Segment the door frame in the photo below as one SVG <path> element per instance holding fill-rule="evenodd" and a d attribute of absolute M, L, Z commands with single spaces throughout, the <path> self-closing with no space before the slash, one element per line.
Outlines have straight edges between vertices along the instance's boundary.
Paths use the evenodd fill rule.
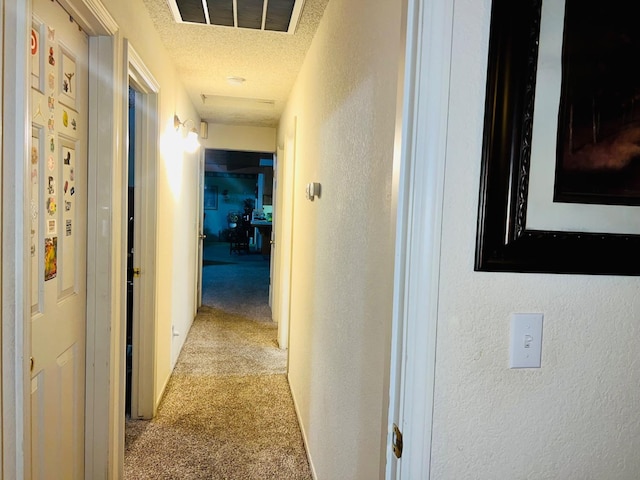
<path fill-rule="evenodd" d="M 204 233 L 204 190 L 205 168 L 205 148 L 201 148 L 198 157 L 198 198 L 196 203 L 197 207 L 197 231 L 196 262 L 196 289 L 194 303 L 194 311 L 197 312 L 202 305 L 202 300 L 204 248 L 204 241 L 206 237 Z"/>
<path fill-rule="evenodd" d="M 114 420 L 124 416 L 124 392 L 120 395 L 117 381 L 124 372 L 124 361 L 118 358 L 117 351 L 123 347 L 121 338 L 126 332 L 120 327 L 119 318 L 126 308 L 124 283 L 119 281 L 124 272 L 122 260 L 127 261 L 120 244 L 121 228 L 116 220 L 122 217 L 120 196 L 114 193 L 122 164 L 119 151 L 122 95 L 116 61 L 121 43 L 117 25 L 100 0 L 57 0 L 89 36 L 89 114 L 93 127 L 89 130 L 88 174 L 88 229 L 87 256 L 95 260 L 87 264 L 87 313 L 85 429 L 85 478 L 118 478 L 124 447 L 124 427 Z M 32 22 L 31 1 L 5 0 L 4 44 L 13 46 L 3 51 L 3 65 L 12 65 L 11 69 L 3 69 L 2 97 L 4 105 L 2 158 L 12 158 L 12 162 L 3 162 L 2 183 L 2 349 L 2 477 L 21 479 L 31 477 L 30 398 L 30 276 L 28 244 L 29 207 L 27 194 L 30 128 L 29 34 Z"/>
<path fill-rule="evenodd" d="M 13 68 L 3 68 L 2 169 L 2 261 L 0 267 L 2 271 L 2 460 L 2 478 L 18 478 L 30 477 L 30 376 L 28 364 L 30 353 L 30 300 L 28 296 L 30 281 L 26 246 L 30 244 L 27 234 L 26 172 L 28 139 L 26 135 L 30 119 L 28 114 L 30 95 L 27 37 L 31 23 L 31 3 L 18 0 L 4 0 L 3 44 L 15 46 L 3 50 L 3 66 L 12 64 Z"/>
<path fill-rule="evenodd" d="M 277 276 L 276 265 L 275 239 L 278 226 L 278 218 L 277 214 L 278 206 L 278 186 L 277 177 L 279 169 L 278 162 L 282 160 L 282 151 L 278 146 L 273 154 L 272 179 L 272 228 L 270 234 L 270 267 L 268 297 L 268 304 L 272 311 L 272 320 L 278 323 L 279 313 L 277 303 L 274 298 L 274 294 L 276 290 L 275 286 L 279 280 Z"/>
<path fill-rule="evenodd" d="M 157 306 L 156 298 L 157 286 L 157 146 L 159 135 L 158 123 L 159 97 L 160 86 L 128 40 L 124 39 L 124 68 L 127 85 L 136 89 L 135 124 L 135 205 L 136 217 L 134 221 L 134 262 L 136 267 L 140 268 L 140 277 L 134 278 L 133 339 L 131 417 L 141 419 L 152 419 L 156 412 L 156 348 Z M 129 126 L 128 108 L 122 108 L 125 113 L 123 120 L 128 132 Z M 123 141 L 123 158 L 128 158 L 128 145 Z M 128 219 L 123 215 L 123 230 L 128 231 Z M 127 166 L 122 172 L 128 176 L 128 161 Z M 128 186 L 128 178 L 122 183 Z"/>
<path fill-rule="evenodd" d="M 406 44 L 402 48 L 399 81 L 397 127 L 393 187 L 396 197 L 396 256 L 394 276 L 394 305 L 393 309 L 387 451 L 386 479 L 429 479 L 431 461 L 439 281 L 448 113 L 454 6 L 450 0 L 404 0 L 402 17 L 406 19 Z M 403 435 L 404 449 L 401 460 L 397 461 L 391 449 L 394 423 L 399 425 Z"/>
<path fill-rule="evenodd" d="M 291 284 L 293 265 L 293 242 L 295 199 L 295 175 L 296 163 L 297 115 L 293 120 L 291 130 L 284 136 L 283 154 L 278 164 L 277 172 L 279 185 L 280 203 L 278 210 L 275 250 L 277 254 L 276 264 L 279 270 L 277 277 L 279 281 L 275 289 L 278 316 L 276 320 L 278 324 L 278 344 L 280 349 L 289 349 L 291 298 Z M 288 216 L 288 221 L 284 218 Z"/>

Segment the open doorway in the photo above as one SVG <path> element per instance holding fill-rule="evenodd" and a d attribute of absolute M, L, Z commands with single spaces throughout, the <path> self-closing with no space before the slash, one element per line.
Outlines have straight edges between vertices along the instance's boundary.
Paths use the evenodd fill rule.
<path fill-rule="evenodd" d="M 127 191 L 122 204 L 127 206 L 126 224 L 122 229 L 128 233 L 123 241 L 127 241 L 127 319 L 125 356 L 126 360 L 126 375 L 122 380 L 124 384 L 127 416 L 137 419 L 154 417 L 156 406 L 155 337 L 156 321 L 156 249 L 157 241 L 156 222 L 157 188 L 156 184 L 158 127 L 157 122 L 159 86 L 131 45 L 126 42 L 126 64 L 129 85 L 128 112 Z"/>
<path fill-rule="evenodd" d="M 128 99 L 128 117 L 129 121 L 128 136 L 128 182 L 127 189 L 128 193 L 127 202 L 127 259 L 126 280 L 127 284 L 126 291 L 126 363 L 125 398 L 125 413 L 127 417 L 131 415 L 132 382 L 133 360 L 133 331 L 134 317 L 133 313 L 134 303 L 134 254 L 135 190 L 135 123 L 136 113 L 135 109 L 137 93 L 130 85 Z"/>
<path fill-rule="evenodd" d="M 205 166 L 203 174 L 203 231 L 205 238 L 203 249 L 204 253 L 202 265 L 202 305 L 216 307 L 238 311 L 250 305 L 253 313 L 263 321 L 272 319 L 269 297 L 271 282 L 271 233 L 273 229 L 273 200 L 274 154 L 270 152 L 254 152 L 209 149 L 205 150 Z"/>

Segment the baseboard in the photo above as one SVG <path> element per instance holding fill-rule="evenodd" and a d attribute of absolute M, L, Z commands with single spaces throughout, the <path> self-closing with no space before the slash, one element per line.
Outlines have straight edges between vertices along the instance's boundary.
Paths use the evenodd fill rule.
<path fill-rule="evenodd" d="M 304 425 L 301 420 L 301 418 L 296 397 L 294 393 L 290 383 L 288 373 L 287 376 L 287 382 L 289 386 L 289 390 L 291 394 L 293 400 L 294 408 L 303 439 L 303 443 L 310 468 L 313 480 L 318 480 L 315 468 L 310 453 L 308 443 L 307 436 Z"/>
<path fill-rule="evenodd" d="M 176 356 L 176 360 L 171 367 L 170 372 L 163 384 L 160 391 L 157 393 L 157 397 L 155 401 L 153 416 L 155 417 L 158 408 L 162 400 L 168 384 L 175 369 L 176 364 L 179 357 L 186 342 L 186 339 L 195 320 L 197 316 L 197 311 L 194 316 L 191 320 L 186 331 L 187 332 L 184 336 L 184 339 Z"/>

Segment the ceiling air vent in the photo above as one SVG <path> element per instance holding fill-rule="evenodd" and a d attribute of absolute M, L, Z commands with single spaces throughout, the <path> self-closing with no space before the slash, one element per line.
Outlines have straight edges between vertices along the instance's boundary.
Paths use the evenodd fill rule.
<path fill-rule="evenodd" d="M 304 0 L 167 0 L 176 22 L 181 23 L 212 25 L 280 32 L 294 34 L 304 5 Z"/>
<path fill-rule="evenodd" d="M 249 98 L 243 97 L 224 96 L 211 94 L 201 94 L 201 98 L 204 105 L 213 107 L 224 108 L 244 109 L 271 110 L 275 107 L 275 101 L 270 99 Z"/>

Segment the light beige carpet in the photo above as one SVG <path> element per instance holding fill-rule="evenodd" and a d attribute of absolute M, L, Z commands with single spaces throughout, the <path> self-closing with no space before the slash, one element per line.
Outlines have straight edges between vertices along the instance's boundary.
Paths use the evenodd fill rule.
<path fill-rule="evenodd" d="M 223 480 L 312 479 L 286 377 L 286 352 L 277 348 L 276 341 L 277 326 L 272 323 L 252 321 L 248 318 L 203 306 L 194 323 L 169 383 L 155 419 L 151 421 L 126 421 L 125 479 L 210 479 Z"/>

